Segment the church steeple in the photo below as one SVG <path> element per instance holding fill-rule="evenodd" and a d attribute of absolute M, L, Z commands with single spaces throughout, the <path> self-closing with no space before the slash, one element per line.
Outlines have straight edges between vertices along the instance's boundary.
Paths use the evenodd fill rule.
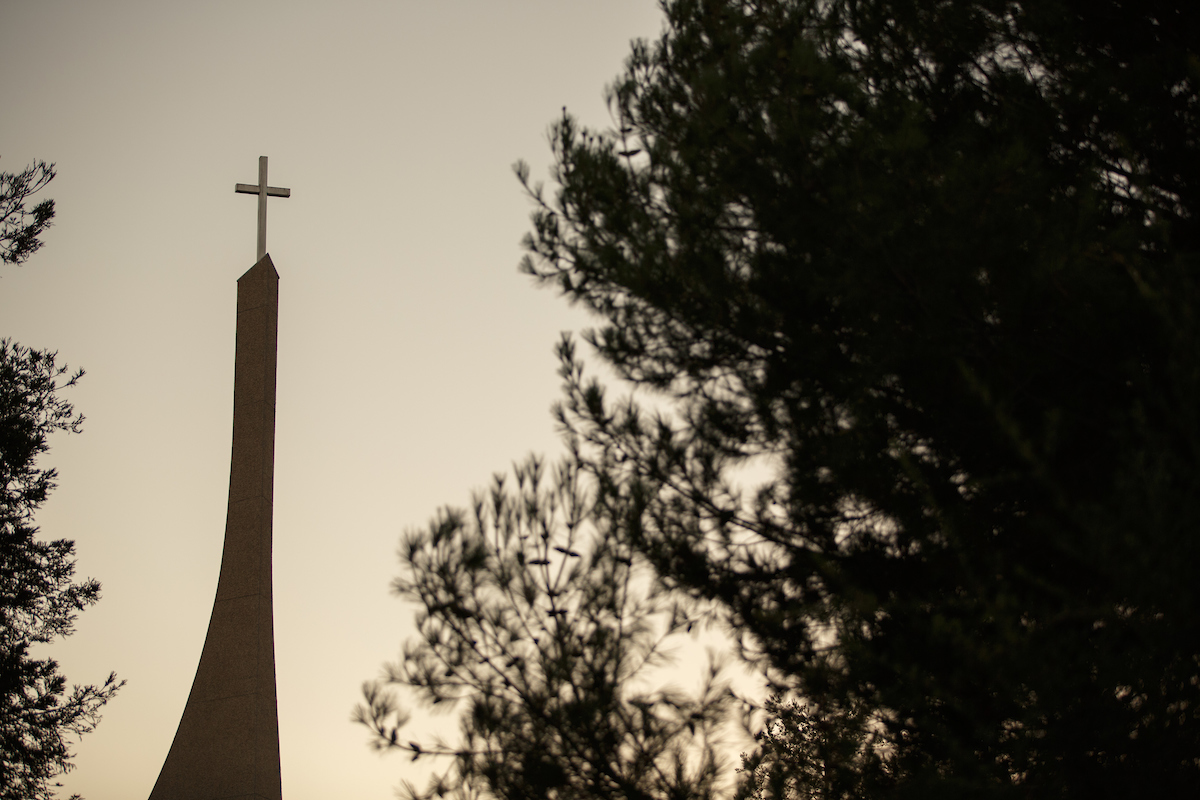
<path fill-rule="evenodd" d="M 272 512 L 278 294 L 278 276 L 269 255 L 265 254 L 238 281 L 232 456 L 226 529 L 220 575 L 208 631 L 195 678 L 175 737 L 149 800 L 282 800 L 273 637 L 272 588 Z"/>

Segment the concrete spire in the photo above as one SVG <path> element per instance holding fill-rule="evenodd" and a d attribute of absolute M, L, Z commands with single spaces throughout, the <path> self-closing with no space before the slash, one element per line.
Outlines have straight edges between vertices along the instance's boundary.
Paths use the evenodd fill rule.
<path fill-rule="evenodd" d="M 273 639 L 272 590 L 272 511 L 278 293 L 278 275 L 268 254 L 238 280 L 232 459 L 226 529 L 219 581 L 207 635 L 193 684 L 175 737 L 149 800 L 281 800 L 278 724 Z"/>

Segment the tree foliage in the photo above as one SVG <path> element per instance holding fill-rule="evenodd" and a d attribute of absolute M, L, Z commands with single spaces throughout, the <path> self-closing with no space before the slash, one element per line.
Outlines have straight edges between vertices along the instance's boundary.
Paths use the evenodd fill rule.
<path fill-rule="evenodd" d="M 667 662 L 670 639 L 692 624 L 657 591 L 622 538 L 612 534 L 616 522 L 595 516 L 575 463 L 567 461 L 547 477 L 539 460 L 531 459 L 515 469 L 515 487 L 498 475 L 488 493 L 476 496 L 470 513 L 446 509 L 425 530 L 408 534 L 400 548 L 404 574 L 393 583 L 398 596 L 418 603 L 418 639 L 407 644 L 401 661 L 388 666 L 385 681 L 368 684 L 355 718 L 375 731 L 377 746 L 422 755 L 453 755 L 453 768 L 435 779 L 423 795 L 409 785 L 409 796 L 480 795 L 501 798 L 701 798 L 713 796 L 723 772 L 715 745 L 722 720 L 734 697 L 713 679 L 698 696 L 646 684 L 647 675 Z M 461 704 L 461 742 L 422 746 L 398 733 L 408 719 L 387 685 L 406 686 L 429 706 Z"/>
<path fill-rule="evenodd" d="M 68 735 L 80 736 L 92 730 L 99 720 L 99 710 L 123 685 L 112 675 L 101 685 L 73 686 L 69 691 L 54 659 L 33 657 L 31 648 L 71 634 L 77 613 L 99 599 L 100 584 L 92 579 L 74 582 L 74 543 L 68 540 L 41 541 L 32 518 L 56 484 L 56 470 L 40 468 L 36 460 L 48 450 L 48 437 L 55 431 L 79 432 L 83 419 L 59 393 L 82 377 L 82 370 L 68 376 L 67 367 L 56 365 L 56 353 L 37 351 L 0 339 L 0 800 L 43 800 L 53 796 L 52 778 L 71 767 Z"/>
<path fill-rule="evenodd" d="M 569 341 L 561 347 L 567 391 L 558 416 L 593 495 L 605 546 L 650 563 L 666 592 L 720 608 L 746 659 L 770 678 L 775 694 L 757 752 L 746 755 L 743 797 L 1130 797 L 1150 787 L 1181 796 L 1200 788 L 1200 600 L 1193 574 L 1200 550 L 1200 333 L 1195 312 L 1200 271 L 1200 6 L 1166 1 L 665 0 L 666 28 L 657 43 L 638 42 L 610 94 L 616 130 L 589 131 L 565 113 L 552 130 L 552 191 L 518 173 L 536 204 L 524 270 L 603 320 L 586 338 L 620 377 L 659 396 L 654 412 L 586 377 Z M 451 651 L 480 637 L 450 624 L 454 607 L 426 606 Z M 416 575 L 473 571 L 453 560 L 407 560 Z M 477 682 L 463 688 L 485 706 L 496 686 Z M 495 792 L 499 773 L 463 774 Z M 505 715 L 529 713 L 517 695 Z M 563 717 L 553 736 L 577 730 Z"/>
<path fill-rule="evenodd" d="M 654 422 L 632 402 L 609 402 L 598 384 L 580 380 L 569 387 L 563 421 L 586 444 L 583 462 L 634 550 L 647 556 L 667 585 L 719 603 L 778 687 L 828 714 L 853 713 L 862 736 L 883 737 L 887 758 L 870 766 L 894 795 L 1127 796 L 1146 784 L 1194 790 L 1200 783 L 1200 634 L 1194 578 L 1200 510 L 1200 331 L 1196 326 L 1200 104 L 1199 16 L 1194 5 L 1162 2 L 734 2 L 681 0 L 664 4 L 669 26 L 657 45 L 638 44 L 611 93 L 619 130 L 593 133 L 565 115 L 553 132 L 555 193 L 529 187 L 538 204 L 525 269 L 606 320 L 590 341 L 623 378 L 671 398 L 674 413 Z M 774 474 L 751 493 L 736 480 L 747 464 L 769 465 Z M 862 775 L 828 786 L 824 796 L 852 796 Z"/>
<path fill-rule="evenodd" d="M 42 246 L 40 235 L 51 225 L 55 212 L 54 200 L 46 199 L 27 209 L 26 200 L 46 186 L 56 176 L 54 165 L 39 160 L 19 173 L 0 172 L 0 262 L 20 265 Z"/>

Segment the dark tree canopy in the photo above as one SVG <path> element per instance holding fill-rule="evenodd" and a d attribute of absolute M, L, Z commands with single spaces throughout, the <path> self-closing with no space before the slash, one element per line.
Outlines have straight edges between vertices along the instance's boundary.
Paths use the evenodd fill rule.
<path fill-rule="evenodd" d="M 41 541 L 32 518 L 56 484 L 57 471 L 39 467 L 36 460 L 48 450 L 49 435 L 56 431 L 79 432 L 83 419 L 58 392 L 79 380 L 82 370 L 67 377 L 67 367 L 57 365 L 55 353 L 37 351 L 0 339 L 0 799 L 5 800 L 46 800 L 54 795 L 51 779 L 71 767 L 68 735 L 79 736 L 92 730 L 99 720 L 99 710 L 121 686 L 111 674 L 103 685 L 74 686 L 69 690 L 55 660 L 30 656 L 30 647 L 72 634 L 77 613 L 98 600 L 100 585 L 96 580 L 74 581 L 74 543 L 68 540 Z"/>
<path fill-rule="evenodd" d="M 42 246 L 40 236 L 52 223 L 56 211 L 53 199 L 42 200 L 30 209 L 26 208 L 25 201 L 48 184 L 55 176 L 54 165 L 36 160 L 32 165 L 19 173 L 0 172 L 0 262 L 20 265 Z"/>
<path fill-rule="evenodd" d="M 100 584 L 93 579 L 75 582 L 74 543 L 68 539 L 41 540 L 33 518 L 56 484 L 57 470 L 39 467 L 38 459 L 49 450 L 49 436 L 57 431 L 79 432 L 83 419 L 59 393 L 79 381 L 82 369 L 68 376 L 68 367 L 56 365 L 56 353 L 31 349 L 0 338 L 0 800 L 47 800 L 54 796 L 53 778 L 71 768 L 70 739 L 91 731 L 100 720 L 100 710 L 123 684 L 112 673 L 102 685 L 74 685 L 69 690 L 55 660 L 31 657 L 30 648 L 72 634 L 77 613 L 99 600 Z M 53 166 L 40 161 L 20 174 L 0 173 L 0 261 L 19 265 L 42 245 L 38 238 L 54 217 L 54 201 L 46 199 L 27 212 L 23 202 L 54 178 Z"/>
<path fill-rule="evenodd" d="M 592 337 L 602 357 L 635 383 L 657 388 L 676 402 L 670 431 L 648 423 L 633 405 L 605 405 L 598 386 L 571 386 L 566 421 L 595 448 L 587 457 L 610 502 L 635 521 L 626 533 L 669 585 L 721 602 L 781 685 L 828 709 L 865 708 L 892 748 L 885 772 L 901 794 L 931 791 L 1128 793 L 1142 781 L 1197 787 L 1198 621 L 1194 571 L 1200 510 L 1196 191 L 1200 187 L 1199 12 L 1183 3 L 842 2 L 744 3 L 686 1 L 667 3 L 669 29 L 657 47 L 638 46 L 612 92 L 620 131 L 593 135 L 565 116 L 554 132 L 556 192 L 537 212 L 526 269 L 608 320 Z M 753 497 L 737 493 L 728 482 L 740 465 L 757 457 L 777 470 Z"/>
<path fill-rule="evenodd" d="M 713 741 L 733 697 L 713 680 L 697 698 L 676 690 L 636 690 L 635 683 L 666 662 L 666 643 L 690 623 L 648 580 L 645 565 L 613 531 L 616 522 L 595 514 L 575 462 L 566 461 L 548 477 L 537 458 L 516 467 L 514 486 L 498 475 L 488 493 L 476 496 L 471 512 L 445 510 L 424 530 L 407 534 L 400 551 L 404 572 L 393 584 L 398 595 L 418 604 L 418 639 L 407 644 L 401 661 L 387 667 L 385 680 L 364 686 L 365 701 L 354 717 L 374 731 L 377 747 L 411 752 L 414 760 L 423 755 L 453 755 L 455 763 L 422 794 L 408 785 L 409 796 L 432 797 L 445 793 L 502 798 L 609 798 L 616 800 L 713 797 L 724 771 Z M 461 742 L 422 745 L 399 735 L 409 716 L 390 693 L 388 684 L 410 687 L 431 708 L 461 703 Z"/>
<path fill-rule="evenodd" d="M 1196 316 L 1200 260 L 1200 7 L 1193 3 L 1093 1 L 665 0 L 666 29 L 658 43 L 638 43 L 610 93 L 617 130 L 590 132 L 565 114 L 553 130 L 553 190 L 527 184 L 537 204 L 525 270 L 604 320 L 588 339 L 620 376 L 665 398 L 669 410 L 655 415 L 585 379 L 567 346 L 562 426 L 578 447 L 579 470 L 596 484 L 595 511 L 631 553 L 649 559 L 665 588 L 721 608 L 747 659 L 763 668 L 777 691 L 760 752 L 749 755 L 744 793 L 760 797 L 1131 797 L 1151 787 L 1182 797 L 1200 789 L 1200 600 L 1194 575 L 1200 552 L 1200 330 Z"/>

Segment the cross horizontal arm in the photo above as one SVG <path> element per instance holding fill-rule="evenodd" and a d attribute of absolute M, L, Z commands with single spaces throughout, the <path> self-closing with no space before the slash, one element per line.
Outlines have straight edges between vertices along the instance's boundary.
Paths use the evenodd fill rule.
<path fill-rule="evenodd" d="M 239 183 L 235 185 L 235 193 L 259 194 L 260 190 L 259 186 Z M 290 197 L 290 188 L 267 187 L 267 196 L 284 197 Z"/>
<path fill-rule="evenodd" d="M 235 184 L 235 193 L 241 193 L 254 194 L 258 196 L 258 226 L 257 261 L 261 261 L 266 253 L 266 230 L 267 200 L 269 196 L 280 197 L 290 197 L 290 188 L 268 187 L 268 161 L 267 156 L 260 156 L 259 160 L 258 181 L 257 185 L 241 184 Z"/>

